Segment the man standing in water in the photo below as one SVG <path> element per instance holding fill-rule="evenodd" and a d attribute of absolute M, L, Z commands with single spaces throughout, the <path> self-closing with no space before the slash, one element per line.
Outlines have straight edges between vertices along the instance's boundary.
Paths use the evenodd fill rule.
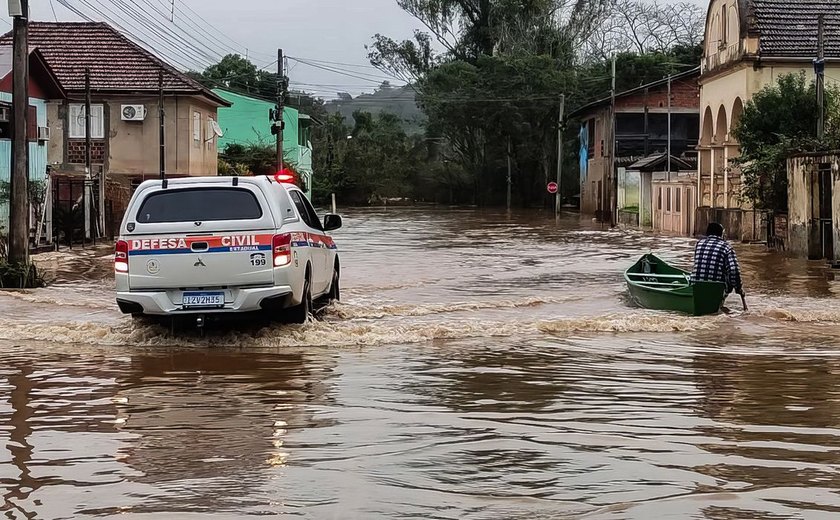
<path fill-rule="evenodd" d="M 744 296 L 739 266 L 735 252 L 728 242 L 723 237 L 724 229 L 721 224 L 714 222 L 708 225 L 706 237 L 698 241 L 695 250 L 692 280 L 703 281 L 716 281 L 725 283 L 727 288 L 726 295 L 734 290 L 736 294 Z"/>

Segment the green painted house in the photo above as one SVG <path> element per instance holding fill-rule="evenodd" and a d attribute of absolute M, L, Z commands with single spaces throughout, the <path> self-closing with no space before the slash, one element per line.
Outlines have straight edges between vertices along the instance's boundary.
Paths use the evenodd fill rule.
<path fill-rule="evenodd" d="M 218 108 L 218 123 L 224 135 L 218 139 L 218 149 L 223 150 L 229 144 L 251 145 L 255 144 L 273 146 L 275 142 L 275 136 L 270 133 L 269 110 L 275 107 L 275 102 L 222 89 L 213 89 L 214 93 L 232 104 L 229 108 Z M 307 194 L 311 199 L 311 190 L 313 173 L 312 164 L 311 123 L 310 117 L 291 107 L 284 107 L 283 117 L 285 124 L 283 136 L 284 158 L 300 173 L 306 185 Z"/>

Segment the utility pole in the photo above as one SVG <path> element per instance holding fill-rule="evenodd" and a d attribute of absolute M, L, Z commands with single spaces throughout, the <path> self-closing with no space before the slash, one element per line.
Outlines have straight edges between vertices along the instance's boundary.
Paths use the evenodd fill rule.
<path fill-rule="evenodd" d="M 670 183 L 671 177 L 671 76 L 669 73 L 667 87 L 667 179 Z"/>
<path fill-rule="evenodd" d="M 276 164 L 278 172 L 282 170 L 284 162 L 283 153 L 284 106 L 286 91 L 286 80 L 285 76 L 283 50 L 278 48 L 278 66 L 277 79 L 278 83 L 277 94 L 277 109 L 275 114 L 276 148 Z"/>
<path fill-rule="evenodd" d="M 512 186 L 511 163 L 511 141 L 510 136 L 508 136 L 507 143 L 507 198 L 506 207 L 508 212 L 512 211 L 511 210 L 511 206 L 512 192 L 511 188 Z"/>
<path fill-rule="evenodd" d="M 29 55 L 28 44 L 28 0 L 20 0 L 20 11 L 12 13 L 12 2 L 9 3 L 10 13 L 14 15 L 13 26 L 13 84 L 12 88 L 13 104 L 12 114 L 13 118 L 12 138 L 13 136 L 12 170 L 10 178 L 10 227 L 8 243 L 8 262 L 12 264 L 29 265 L 28 223 L 29 217 L 28 184 L 29 169 L 28 130 L 28 86 L 29 74 L 28 59 Z"/>
<path fill-rule="evenodd" d="M 164 109 L 163 70 L 162 68 L 159 72 L 159 109 L 158 113 L 159 117 L 159 175 L 162 182 L 166 177 L 166 170 L 165 166 L 166 162 L 165 137 L 165 113 Z"/>
<path fill-rule="evenodd" d="M 814 66 L 816 77 L 816 92 L 818 108 L 818 119 L 817 136 L 819 140 L 823 140 L 825 128 L 825 113 L 824 90 L 825 86 L 824 71 L 824 15 L 820 14 L 818 20 L 817 47 L 818 57 L 814 62 Z"/>
<path fill-rule="evenodd" d="M 90 69 L 85 67 L 85 174 L 83 200 L 84 200 L 84 213 L 85 223 L 84 228 L 86 240 L 92 238 L 91 227 L 91 185 L 92 181 L 91 128 L 91 102 Z"/>
<path fill-rule="evenodd" d="M 616 153 L 616 111 L 615 107 L 616 87 L 616 58 L 614 53 L 612 58 L 611 71 L 611 104 L 610 117 L 611 121 L 610 126 L 610 170 L 609 174 L 610 190 L 611 191 L 609 201 L 610 207 L 609 211 L 611 228 L 617 226 L 617 217 L 616 213 L 617 203 L 618 181 L 615 171 Z"/>
<path fill-rule="evenodd" d="M 562 198 L 562 174 L 563 152 L 563 132 L 564 120 L 565 98 L 565 94 L 560 94 L 560 104 L 558 122 L 558 147 L 557 170 L 557 190 L 555 196 L 555 216 L 559 216 Z"/>

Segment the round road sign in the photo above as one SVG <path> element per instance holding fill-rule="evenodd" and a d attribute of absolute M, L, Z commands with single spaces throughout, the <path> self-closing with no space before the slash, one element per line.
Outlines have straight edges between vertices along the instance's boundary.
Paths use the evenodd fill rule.
<path fill-rule="evenodd" d="M 549 182 L 547 186 L 547 191 L 552 194 L 556 194 L 558 190 L 558 186 L 556 182 Z"/>

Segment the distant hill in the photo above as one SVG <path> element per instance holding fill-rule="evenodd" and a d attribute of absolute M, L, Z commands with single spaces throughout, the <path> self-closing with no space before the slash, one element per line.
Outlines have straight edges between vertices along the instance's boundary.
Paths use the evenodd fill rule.
<path fill-rule="evenodd" d="M 406 132 L 410 134 L 422 133 L 425 116 L 415 102 L 415 92 L 410 86 L 400 87 L 392 87 L 386 82 L 372 94 L 363 94 L 353 98 L 349 94 L 339 93 L 340 98 L 326 103 L 325 108 L 328 112 L 333 113 L 340 112 L 349 125 L 353 124 L 352 112 L 359 110 L 377 114 L 381 112 L 391 112 L 403 120 L 403 126 Z"/>

